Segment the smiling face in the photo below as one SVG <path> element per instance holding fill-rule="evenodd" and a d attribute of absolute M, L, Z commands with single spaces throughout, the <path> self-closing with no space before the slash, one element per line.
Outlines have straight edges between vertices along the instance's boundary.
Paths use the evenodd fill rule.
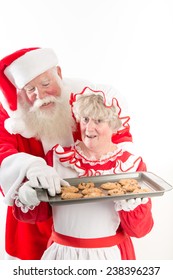
<path fill-rule="evenodd" d="M 58 138 L 58 143 L 62 144 L 69 139 L 69 135 L 71 135 L 71 130 L 74 125 L 74 121 L 72 117 L 71 110 L 69 103 L 69 96 L 61 78 L 61 74 L 56 67 L 45 72 L 34 79 L 30 82 L 22 89 L 18 91 L 18 111 L 22 120 L 24 123 L 27 131 L 32 135 L 38 139 L 46 139 L 47 142 L 51 141 L 57 143 Z"/>
<path fill-rule="evenodd" d="M 31 107 L 31 110 L 35 110 L 38 109 L 42 111 L 46 112 L 46 110 L 50 111 L 54 108 L 56 100 L 56 98 L 61 96 L 61 88 L 60 81 L 61 75 L 60 68 L 54 68 L 45 72 L 34 79 L 26 85 L 23 89 L 24 93 L 25 91 L 26 98 Z M 55 71 L 57 70 L 58 72 Z"/>

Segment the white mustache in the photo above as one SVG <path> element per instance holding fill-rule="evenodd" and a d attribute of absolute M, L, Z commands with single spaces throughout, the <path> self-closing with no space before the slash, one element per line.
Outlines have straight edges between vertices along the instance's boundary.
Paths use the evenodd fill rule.
<path fill-rule="evenodd" d="M 48 96 L 42 99 L 37 99 L 34 103 L 30 109 L 30 112 L 34 112 L 35 111 L 45 104 L 52 103 L 50 102 L 55 103 L 60 103 L 62 102 L 62 98 L 60 97 Z"/>

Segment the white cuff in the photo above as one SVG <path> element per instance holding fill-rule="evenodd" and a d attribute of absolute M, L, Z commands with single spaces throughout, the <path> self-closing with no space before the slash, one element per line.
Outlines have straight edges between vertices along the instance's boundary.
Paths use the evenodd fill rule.
<path fill-rule="evenodd" d="M 9 156 L 4 159 L 1 165 L 0 172 L 0 183 L 2 187 L 3 191 L 5 195 L 4 202 L 9 205 L 13 205 L 13 201 L 12 196 L 15 192 L 20 186 L 26 176 L 27 169 L 36 162 L 45 163 L 46 166 L 46 162 L 43 158 L 34 156 L 26 153 L 17 153 Z"/>
<path fill-rule="evenodd" d="M 11 198 L 13 199 L 15 204 L 17 207 L 21 208 L 21 211 L 24 213 L 26 213 L 30 210 L 32 210 L 36 207 L 34 206 L 28 206 L 24 204 L 20 201 L 18 192 L 16 190 L 16 192 L 12 194 Z"/>

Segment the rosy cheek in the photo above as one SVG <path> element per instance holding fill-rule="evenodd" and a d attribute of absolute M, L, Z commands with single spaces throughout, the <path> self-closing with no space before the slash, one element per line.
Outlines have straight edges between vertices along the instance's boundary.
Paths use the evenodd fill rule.
<path fill-rule="evenodd" d="M 46 93 L 49 95 L 56 96 L 60 96 L 61 94 L 61 89 L 58 87 L 52 87 L 47 89 L 46 88 Z"/>

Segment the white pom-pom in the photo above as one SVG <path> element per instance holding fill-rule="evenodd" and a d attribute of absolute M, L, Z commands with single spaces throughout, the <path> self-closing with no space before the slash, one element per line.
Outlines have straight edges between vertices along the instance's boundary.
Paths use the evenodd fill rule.
<path fill-rule="evenodd" d="M 5 129 L 11 134 L 19 134 L 23 136 L 23 137 L 30 138 L 34 136 L 29 132 L 26 129 L 26 128 L 25 124 L 22 119 L 18 118 L 11 118 L 13 117 L 6 119 L 4 123 Z"/>

